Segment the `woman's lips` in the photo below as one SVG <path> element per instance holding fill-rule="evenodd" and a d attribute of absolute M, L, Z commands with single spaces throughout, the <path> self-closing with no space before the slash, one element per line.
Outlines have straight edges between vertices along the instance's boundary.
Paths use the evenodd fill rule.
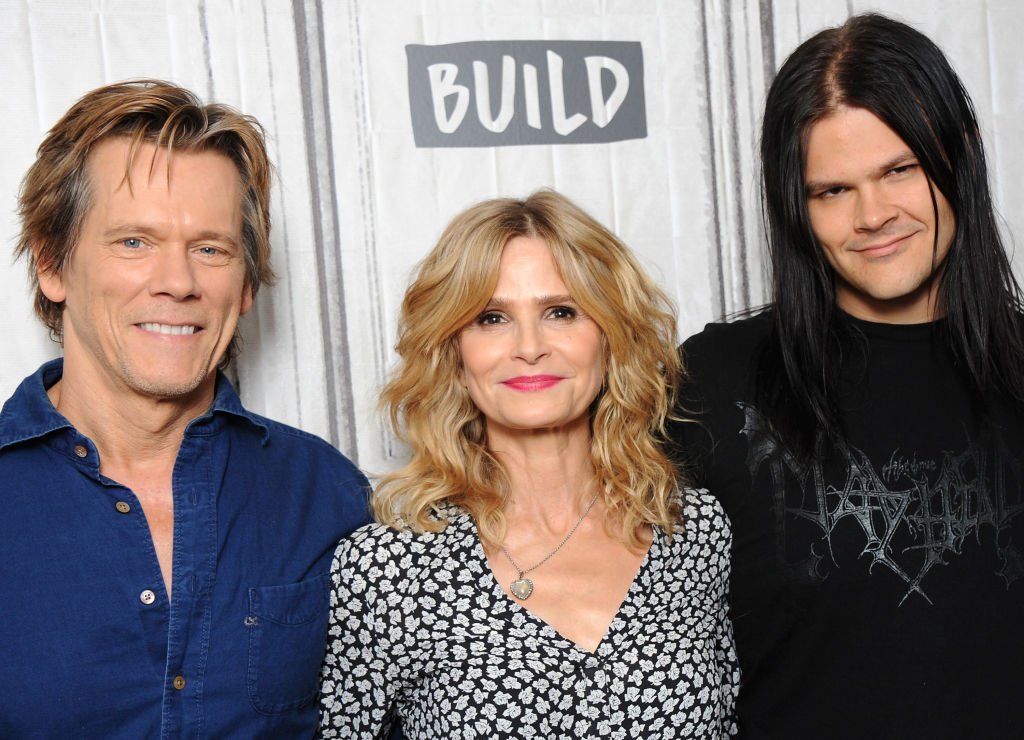
<path fill-rule="evenodd" d="M 534 375 L 532 376 L 519 376 L 502 381 L 502 383 L 513 390 L 530 392 L 544 390 L 553 386 L 565 379 L 559 376 L 547 375 Z"/>

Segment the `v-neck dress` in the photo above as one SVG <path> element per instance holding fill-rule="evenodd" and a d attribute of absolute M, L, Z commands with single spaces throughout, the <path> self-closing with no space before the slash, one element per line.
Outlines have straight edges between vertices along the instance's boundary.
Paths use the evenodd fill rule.
<path fill-rule="evenodd" d="M 739 673 L 727 608 L 731 530 L 719 502 L 703 491 L 684 492 L 684 526 L 670 539 L 655 526 L 652 543 L 623 602 L 595 652 L 584 651 L 505 594 L 491 572 L 472 517 L 450 506 L 447 527 L 439 533 L 410 533 L 371 523 L 342 542 L 335 555 L 327 653 L 322 671 L 321 732 L 327 738 L 383 738 L 398 715 L 407 740 L 446 738 L 483 739 L 550 738 L 718 738 L 735 734 L 734 709 Z"/>

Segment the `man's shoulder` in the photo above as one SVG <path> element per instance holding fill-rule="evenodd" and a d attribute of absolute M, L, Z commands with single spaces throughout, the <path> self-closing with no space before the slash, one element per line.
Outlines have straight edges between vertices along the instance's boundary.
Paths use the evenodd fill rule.
<path fill-rule="evenodd" d="M 47 395 L 46 389 L 61 377 L 63 360 L 59 358 L 45 363 L 20 383 L 12 395 L 0 409 L 0 450 L 17 444 L 46 436 L 59 429 L 71 426 L 54 408 Z"/>
<path fill-rule="evenodd" d="M 684 363 L 689 374 L 717 374 L 724 371 L 732 374 L 736 371 L 747 373 L 751 363 L 771 336 L 774 318 L 770 309 L 734 321 L 710 323 L 700 332 L 688 338 L 682 345 Z"/>
<path fill-rule="evenodd" d="M 246 417 L 250 425 L 261 439 L 261 445 L 269 455 L 269 459 L 279 463 L 282 458 L 289 461 L 305 460 L 336 467 L 362 479 L 363 475 L 352 461 L 328 441 L 315 434 L 279 421 L 248 411 Z"/>
<path fill-rule="evenodd" d="M 247 416 L 253 425 L 263 430 L 266 438 L 279 444 L 287 444 L 319 449 L 340 454 L 330 443 L 318 435 L 288 424 L 247 410 Z"/>
<path fill-rule="evenodd" d="M 314 510 L 319 521 L 314 526 L 326 525 L 330 530 L 332 520 L 345 524 L 340 531 L 332 531 L 327 539 L 333 543 L 369 519 L 370 483 L 355 463 L 327 441 L 312 433 L 247 411 L 244 416 L 230 415 L 212 425 L 215 437 L 221 437 L 221 441 L 211 441 L 219 455 L 226 455 L 225 484 L 235 495 L 240 492 L 251 502 L 259 501 L 273 508 L 289 502 L 306 517 Z"/>
<path fill-rule="evenodd" d="M 763 354 L 762 349 L 771 338 L 774 316 L 769 309 L 734 321 L 709 324 L 700 332 L 687 339 L 681 348 L 685 372 L 677 402 L 682 417 L 699 423 L 677 423 L 674 428 L 676 436 L 688 445 L 705 447 L 711 444 L 710 427 L 722 424 L 730 426 L 735 422 L 736 402 L 747 400 L 754 394 Z"/>
<path fill-rule="evenodd" d="M 285 465 L 296 468 L 300 466 L 320 470 L 326 466 L 334 471 L 358 478 L 361 484 L 365 483 L 365 479 L 352 462 L 336 448 L 327 441 L 315 434 L 259 414 L 244 406 L 235 388 L 222 373 L 218 373 L 213 403 L 209 412 L 192 423 L 189 428 L 196 434 L 215 434 L 219 431 L 230 430 L 232 435 L 240 435 L 246 439 L 248 444 L 258 447 L 258 454 L 254 454 L 253 465 L 274 466 Z"/>
<path fill-rule="evenodd" d="M 731 351 L 746 347 L 752 349 L 763 343 L 772 331 L 774 318 L 772 310 L 770 308 L 733 320 L 709 323 L 699 332 L 689 337 L 683 344 L 684 350 L 711 350 L 717 348 Z"/>

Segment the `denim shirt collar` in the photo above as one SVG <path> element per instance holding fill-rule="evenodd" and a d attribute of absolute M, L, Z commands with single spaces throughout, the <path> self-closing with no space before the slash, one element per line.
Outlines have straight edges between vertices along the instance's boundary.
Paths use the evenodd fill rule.
<path fill-rule="evenodd" d="M 72 425 L 52 404 L 46 391 L 61 379 L 63 372 L 63 358 L 57 358 L 42 365 L 37 371 L 22 382 L 0 412 L 0 451 L 7 446 L 43 437 L 62 429 L 73 429 Z M 209 410 L 188 424 L 187 432 L 204 427 L 213 427 L 215 418 L 221 414 L 238 417 L 262 432 L 263 444 L 269 438 L 269 429 L 264 419 L 246 410 L 231 383 L 219 370 L 216 379 L 214 400 Z"/>

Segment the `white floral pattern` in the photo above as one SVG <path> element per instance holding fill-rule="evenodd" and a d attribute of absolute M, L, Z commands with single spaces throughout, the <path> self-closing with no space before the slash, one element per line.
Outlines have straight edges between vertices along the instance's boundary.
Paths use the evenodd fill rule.
<path fill-rule="evenodd" d="M 719 503 L 705 492 L 685 493 L 685 528 L 670 540 L 656 527 L 651 546 L 624 601 L 595 653 L 585 652 L 507 596 L 492 575 L 471 516 L 451 507 L 448 526 L 440 533 L 402 533 L 377 524 L 365 526 L 339 545 L 333 568 L 334 585 L 327 651 L 322 673 L 322 736 L 332 738 L 384 738 L 397 713 L 407 739 L 616 738 L 717 738 L 735 734 L 734 703 L 740 675 L 726 609 L 731 533 Z"/>

